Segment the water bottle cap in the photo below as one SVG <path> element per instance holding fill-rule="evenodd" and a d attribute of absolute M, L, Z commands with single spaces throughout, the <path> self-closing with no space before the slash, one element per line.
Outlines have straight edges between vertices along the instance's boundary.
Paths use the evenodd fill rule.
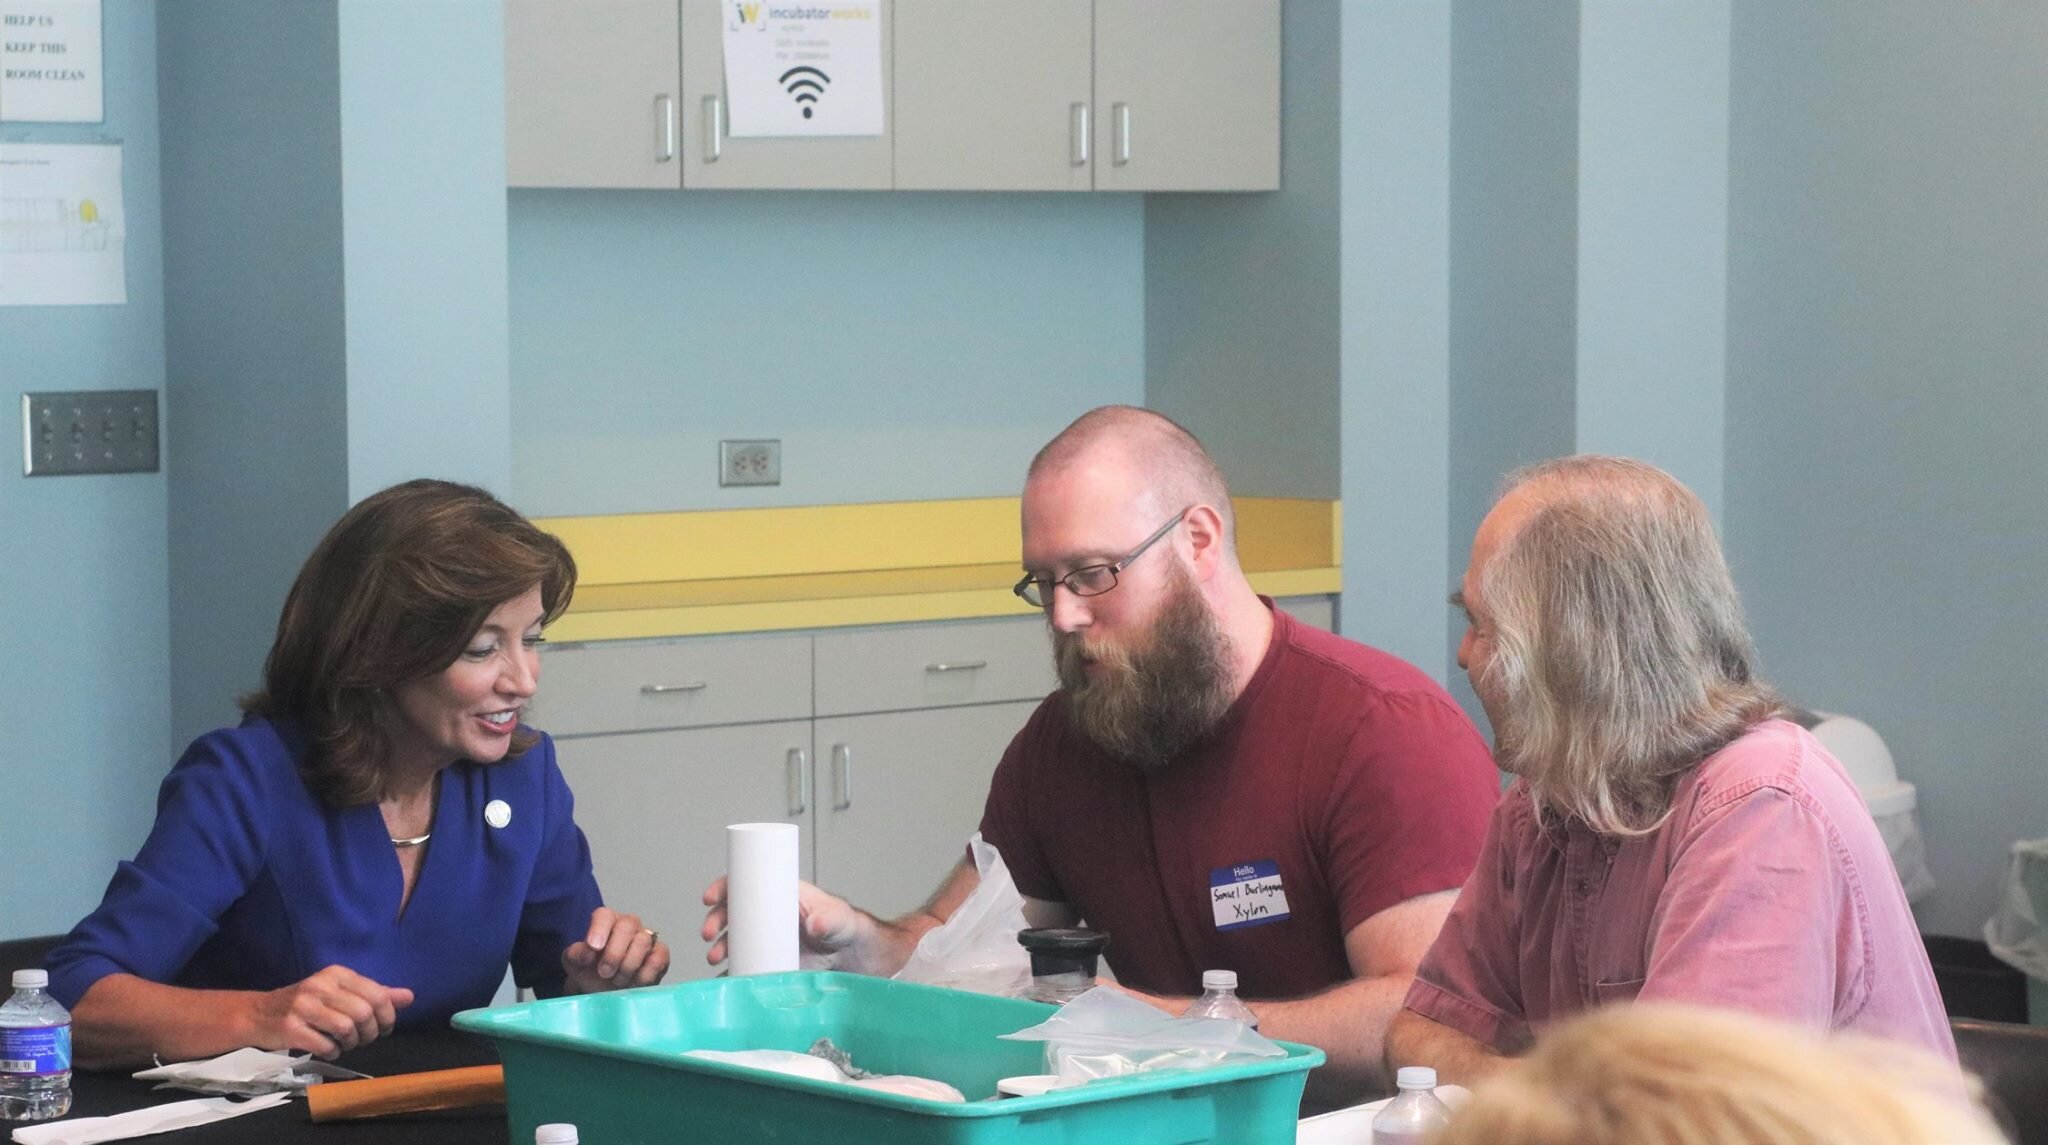
<path fill-rule="evenodd" d="M 1401 1089 L 1424 1089 L 1433 1090 L 1437 1084 L 1437 1075 L 1434 1067 L 1409 1066 L 1400 1068 L 1397 1072 L 1397 1086 Z"/>
<path fill-rule="evenodd" d="M 24 969 L 14 971 L 12 975 L 12 986 L 16 989 L 32 988 L 39 989 L 46 988 L 48 984 L 48 976 L 47 971 L 40 969 Z"/>
<path fill-rule="evenodd" d="M 1235 990 L 1238 984 L 1238 978 L 1235 971 L 1224 969 L 1204 971 L 1202 979 L 1203 989 L 1208 990 Z"/>
<path fill-rule="evenodd" d="M 553 1123 L 537 1126 L 535 1138 L 536 1145 L 578 1145 L 578 1132 L 575 1125 L 564 1123 Z"/>

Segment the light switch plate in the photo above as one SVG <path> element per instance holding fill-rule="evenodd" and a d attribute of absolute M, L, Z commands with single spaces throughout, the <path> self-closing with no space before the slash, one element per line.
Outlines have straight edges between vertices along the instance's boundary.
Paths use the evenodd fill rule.
<path fill-rule="evenodd" d="M 159 471 L 159 436 L 158 393 L 153 390 L 24 393 L 23 397 L 24 473 L 30 477 Z"/>
<path fill-rule="evenodd" d="M 780 485 L 780 439 L 763 440 L 721 440 L 720 445 L 720 486 Z"/>

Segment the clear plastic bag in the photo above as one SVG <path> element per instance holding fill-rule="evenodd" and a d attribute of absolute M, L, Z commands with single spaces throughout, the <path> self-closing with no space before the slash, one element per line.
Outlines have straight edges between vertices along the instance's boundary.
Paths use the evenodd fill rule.
<path fill-rule="evenodd" d="M 1023 899 L 997 849 L 977 833 L 968 840 L 979 876 L 979 884 L 943 924 L 926 933 L 894 979 L 1009 997 L 1022 996 L 1031 981 L 1029 955 L 1018 941 L 1017 934 L 1027 926 L 1023 910 Z"/>
<path fill-rule="evenodd" d="M 1891 856 L 1909 902 L 1919 902 L 1937 888 L 1926 859 L 1924 840 L 1914 812 L 1909 810 L 1891 814 L 1874 816 L 1874 820 Z"/>
<path fill-rule="evenodd" d="M 1047 1072 L 1057 1076 L 1062 1086 L 1133 1073 L 1165 1069 L 1199 1069 L 1235 1061 L 1282 1056 L 1287 1051 L 1238 1020 L 1176 1017 L 1111 987 L 1098 987 L 1077 996 L 1046 1022 L 1002 1037 L 1009 1040 L 1046 1042 Z"/>
<path fill-rule="evenodd" d="M 2048 906 L 2048 839 L 2014 842 L 1998 910 L 1984 928 L 1985 940 L 1993 955 L 2042 982 L 2048 982 L 2048 928 L 2044 928 L 2042 913 Z"/>

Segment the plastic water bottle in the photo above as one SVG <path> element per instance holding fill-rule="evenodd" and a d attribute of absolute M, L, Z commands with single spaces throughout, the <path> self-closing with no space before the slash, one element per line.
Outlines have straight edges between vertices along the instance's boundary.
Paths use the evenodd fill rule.
<path fill-rule="evenodd" d="M 1434 1094 L 1437 1078 L 1433 1067 L 1401 1067 L 1397 1073 L 1398 1095 L 1375 1115 L 1372 1124 L 1372 1145 L 1420 1145 L 1427 1136 L 1450 1122 L 1450 1109 Z"/>
<path fill-rule="evenodd" d="M 1222 1018 L 1240 1021 L 1256 1032 L 1259 1024 L 1257 1015 L 1236 996 L 1237 974 L 1230 970 L 1206 970 L 1203 975 L 1204 993 L 1190 1005 L 1183 1015 L 1189 1017 Z"/>
<path fill-rule="evenodd" d="M 536 1145 L 578 1145 L 579 1140 L 577 1126 L 566 1123 L 553 1123 L 537 1126 L 535 1137 Z"/>
<path fill-rule="evenodd" d="M 12 976 L 13 994 L 0 1008 L 0 1119 L 34 1121 L 66 1116 L 71 1107 L 71 1016 L 47 991 L 48 976 L 45 970 L 16 970 Z"/>

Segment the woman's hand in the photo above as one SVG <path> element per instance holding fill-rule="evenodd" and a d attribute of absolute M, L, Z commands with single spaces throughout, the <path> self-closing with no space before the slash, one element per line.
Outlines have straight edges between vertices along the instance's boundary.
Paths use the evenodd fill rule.
<path fill-rule="evenodd" d="M 594 910 L 586 938 L 566 948 L 562 957 L 568 993 L 589 993 L 649 985 L 660 982 L 671 962 L 670 951 L 653 929 L 645 927 L 637 915 L 616 913 L 602 906 Z"/>
<path fill-rule="evenodd" d="M 341 965 L 331 965 L 295 984 L 276 990 L 253 994 L 250 1018 L 253 1028 L 247 1044 L 271 1050 L 302 1050 L 329 1059 L 389 1034 L 395 1026 L 396 1011 L 411 1004 L 414 996 L 410 989 L 384 986 Z"/>

